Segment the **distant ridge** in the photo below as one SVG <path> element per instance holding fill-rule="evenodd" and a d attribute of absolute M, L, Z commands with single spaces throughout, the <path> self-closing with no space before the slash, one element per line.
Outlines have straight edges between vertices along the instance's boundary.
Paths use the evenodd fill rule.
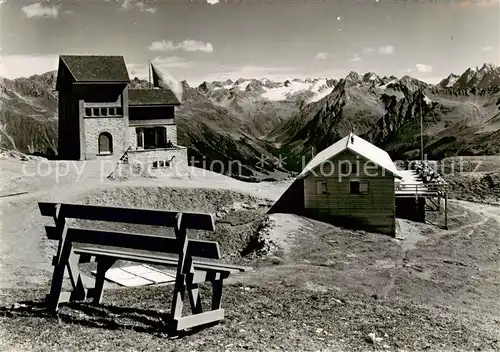
<path fill-rule="evenodd" d="M 355 128 L 359 135 L 387 150 L 395 157 L 411 157 L 418 149 L 418 123 L 416 119 L 422 106 L 425 129 L 425 149 L 431 158 L 460 154 L 500 154 L 500 68 L 492 64 L 485 64 L 479 67 L 470 68 L 459 74 L 452 73 L 435 85 L 410 77 L 380 76 L 373 72 L 361 74 L 354 71 L 339 79 L 314 78 L 274 81 L 267 78 L 241 78 L 235 81 L 229 79 L 202 83 L 196 87 L 191 87 L 184 80 L 181 84 L 183 101 L 178 110 L 178 133 L 183 145 L 189 146 L 191 155 L 201 160 L 202 156 L 223 161 L 238 160 L 245 164 L 245 173 L 249 176 L 259 173 L 266 175 L 277 167 L 272 155 L 287 155 L 287 169 L 301 170 L 300 159 L 302 154 L 310 155 L 310 149 L 321 150 Z M 45 152 L 47 148 L 56 149 L 57 93 L 53 91 L 56 71 L 13 80 L 0 78 L 0 145 L 2 149 L 15 149 L 25 152 Z M 148 87 L 148 81 L 132 78 L 131 87 Z M 263 154 L 269 158 L 261 170 L 257 165 Z"/>

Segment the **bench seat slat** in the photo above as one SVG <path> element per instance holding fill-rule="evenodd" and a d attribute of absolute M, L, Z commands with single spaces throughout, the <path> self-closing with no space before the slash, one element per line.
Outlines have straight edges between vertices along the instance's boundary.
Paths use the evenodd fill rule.
<path fill-rule="evenodd" d="M 133 248 L 139 250 L 153 251 L 169 253 L 178 253 L 177 242 L 176 238 L 172 237 L 125 232 L 121 232 L 108 230 L 99 230 L 68 227 L 67 238 L 73 242 L 84 243 L 96 245 Z M 197 240 L 193 240 L 189 239 L 188 246 L 188 253 L 193 256 L 202 257 L 210 259 L 220 259 L 220 252 L 218 243 L 213 241 Z M 60 233 L 55 226 L 45 226 L 48 239 L 60 239 Z"/>
<path fill-rule="evenodd" d="M 104 256 L 113 257 L 121 259 L 139 262 L 177 266 L 179 257 L 154 254 L 138 253 L 136 252 L 102 248 L 87 246 L 79 246 L 75 248 L 75 253 L 80 254 L 86 254 L 94 256 Z M 195 270 L 199 270 L 214 271 L 224 273 L 232 273 L 251 270 L 251 268 L 241 266 L 229 265 L 198 260 L 193 260 L 193 265 Z"/>
<path fill-rule="evenodd" d="M 88 220 L 117 222 L 159 226 L 174 227 L 176 223 L 176 217 L 178 213 L 182 213 L 183 223 L 186 229 L 215 231 L 214 218 L 212 214 L 208 214 L 178 211 L 166 211 L 154 209 L 143 209 L 120 207 L 116 207 L 89 205 L 61 203 L 60 217 Z M 49 202 L 38 202 L 41 215 L 54 217 L 57 203 Z"/>

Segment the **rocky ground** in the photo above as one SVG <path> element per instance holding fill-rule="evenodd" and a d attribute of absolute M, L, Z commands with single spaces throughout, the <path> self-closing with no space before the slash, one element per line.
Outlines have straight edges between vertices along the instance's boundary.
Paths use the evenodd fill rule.
<path fill-rule="evenodd" d="M 42 177 L 39 181 L 44 187 L 28 188 L 28 193 L 2 198 L 2 282 L 0 294 L 0 348 L 6 351 L 99 350 L 150 351 L 191 351 L 195 350 L 222 351 L 256 350 L 345 351 L 383 350 L 388 351 L 493 351 L 500 350 L 500 207 L 461 200 L 450 200 L 449 228 L 445 230 L 433 224 L 441 219 L 442 214 L 431 214 L 427 225 L 399 219 L 401 235 L 398 239 L 376 234 L 342 229 L 331 225 L 288 214 L 265 214 L 268 208 L 287 186 L 287 182 L 249 184 L 213 174 L 182 179 L 148 179 L 119 181 L 99 181 L 99 171 L 90 169 L 78 183 L 72 174 L 57 183 Z M 226 261 L 252 265 L 255 271 L 231 276 L 222 299 L 227 318 L 221 324 L 181 336 L 170 336 L 167 322 L 171 293 L 171 286 L 118 289 L 108 288 L 101 308 L 84 303 L 63 306 L 58 317 L 47 315 L 41 304 L 50 280 L 50 259 L 53 249 L 45 240 L 35 201 L 56 199 L 92 204 L 113 204 L 160 208 L 164 207 L 214 212 L 217 232 L 198 236 L 218 240 Z M 19 193 L 29 182 L 18 173 L 13 160 L 2 166 L 16 182 L 10 192 Z M 253 251 L 243 251 L 249 244 Z"/>
<path fill-rule="evenodd" d="M 450 185 L 450 196 L 453 198 L 475 202 L 483 203 L 500 204 L 500 156 L 488 156 L 486 157 L 459 157 L 447 158 L 440 162 L 437 167 L 438 171 L 443 174 L 445 179 Z"/>

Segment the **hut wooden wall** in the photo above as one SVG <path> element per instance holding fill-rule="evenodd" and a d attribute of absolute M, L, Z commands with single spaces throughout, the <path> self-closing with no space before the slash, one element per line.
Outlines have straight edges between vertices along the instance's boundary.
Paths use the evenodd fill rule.
<path fill-rule="evenodd" d="M 395 201 L 394 176 L 385 170 L 362 158 L 350 152 L 346 151 L 332 159 L 333 164 L 325 163 L 322 168 L 314 170 L 317 175 L 311 174 L 304 179 L 304 205 L 305 211 L 308 216 L 314 217 L 344 226 L 395 235 Z M 357 180 L 369 183 L 368 194 L 350 194 L 350 180 Z M 358 172 L 354 175 L 345 176 L 340 174 L 340 164 L 343 160 L 358 165 Z M 328 194 L 317 194 L 317 182 L 326 181 Z"/>

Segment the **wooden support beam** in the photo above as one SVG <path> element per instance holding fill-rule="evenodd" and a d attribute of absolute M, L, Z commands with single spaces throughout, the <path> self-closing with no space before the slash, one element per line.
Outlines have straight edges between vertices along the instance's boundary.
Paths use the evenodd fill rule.
<path fill-rule="evenodd" d="M 208 324 L 223 320 L 224 318 L 224 309 L 216 309 L 218 310 L 213 310 L 205 312 L 184 317 L 174 318 L 174 328 L 178 331 L 188 329 L 194 327 Z"/>
<path fill-rule="evenodd" d="M 194 265 L 195 271 L 193 274 L 188 274 L 186 275 L 188 282 L 191 282 L 196 284 L 201 283 L 208 282 L 212 282 L 216 280 L 228 278 L 230 273 L 228 272 L 212 271 L 208 271 L 201 269 L 201 270 L 196 267 L 196 265 Z"/>
<path fill-rule="evenodd" d="M 180 319 L 181 319 L 185 295 L 185 280 L 184 267 L 186 259 L 187 245 L 188 243 L 186 231 L 183 225 L 183 214 L 178 213 L 176 217 L 176 221 L 174 228 L 176 236 L 178 243 L 178 253 L 179 257 L 177 267 L 177 272 L 171 311 L 171 316 L 174 321 Z"/>

